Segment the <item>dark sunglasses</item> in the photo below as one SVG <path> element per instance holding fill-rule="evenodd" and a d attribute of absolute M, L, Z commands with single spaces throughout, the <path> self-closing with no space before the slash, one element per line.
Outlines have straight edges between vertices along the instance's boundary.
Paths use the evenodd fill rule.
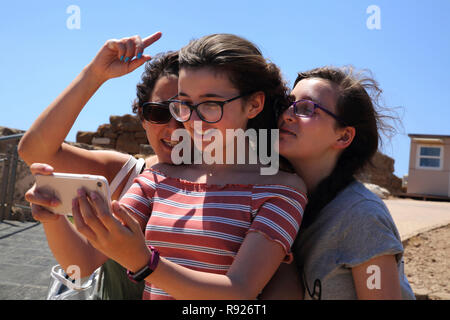
<path fill-rule="evenodd" d="M 158 124 L 166 124 L 171 120 L 172 116 L 170 112 L 169 107 L 170 101 L 163 101 L 161 102 L 147 102 L 142 105 L 142 114 L 143 118 L 151 123 Z M 174 99 L 177 95 L 171 98 L 169 99 Z"/>

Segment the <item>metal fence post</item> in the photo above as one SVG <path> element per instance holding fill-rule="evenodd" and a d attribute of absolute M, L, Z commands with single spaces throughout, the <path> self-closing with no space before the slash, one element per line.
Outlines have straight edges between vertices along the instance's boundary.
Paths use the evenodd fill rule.
<path fill-rule="evenodd" d="M 18 162 L 18 154 L 17 145 L 24 133 L 6 136 L 0 137 L 0 142 L 6 141 L 6 143 L 13 142 L 14 146 L 9 149 L 6 154 L 6 158 L 1 159 L 4 163 L 1 185 L 0 190 L 0 222 L 9 217 L 10 215 L 10 211 L 14 201 L 14 193 L 15 189 L 16 173 Z"/>
<path fill-rule="evenodd" d="M 6 219 L 10 218 L 11 213 L 11 209 L 14 199 L 15 186 L 16 178 L 16 174 L 18 161 L 18 157 L 17 144 L 15 144 L 12 149 L 10 153 L 11 157 L 10 174 L 9 182 L 8 184 L 9 186 L 6 199 L 6 206 L 5 208 L 7 216 Z"/>
<path fill-rule="evenodd" d="M 0 201 L 0 221 L 4 220 L 5 213 L 6 195 L 7 195 L 8 183 L 9 173 L 10 159 L 7 153 L 7 157 L 3 159 L 4 161 L 3 171 L 1 184 Z"/>

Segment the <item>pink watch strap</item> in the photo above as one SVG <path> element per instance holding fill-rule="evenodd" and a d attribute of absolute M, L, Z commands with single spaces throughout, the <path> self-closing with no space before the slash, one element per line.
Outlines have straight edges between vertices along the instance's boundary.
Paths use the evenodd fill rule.
<path fill-rule="evenodd" d="M 153 247 L 154 246 L 149 246 L 151 250 L 152 254 L 150 258 L 148 263 L 140 270 L 135 273 L 134 273 L 129 270 L 127 270 L 127 275 L 131 281 L 137 283 L 144 280 L 147 277 L 155 270 L 158 264 L 159 260 L 159 250 Z"/>

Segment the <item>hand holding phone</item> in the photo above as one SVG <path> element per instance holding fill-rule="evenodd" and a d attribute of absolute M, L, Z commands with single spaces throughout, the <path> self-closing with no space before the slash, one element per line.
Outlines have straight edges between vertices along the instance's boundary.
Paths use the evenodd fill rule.
<path fill-rule="evenodd" d="M 39 174 L 35 175 L 36 182 L 36 186 L 39 190 L 49 194 L 60 200 L 60 205 L 53 207 L 45 207 L 50 211 L 56 214 L 68 215 L 72 215 L 72 201 L 77 195 L 77 190 L 83 188 L 88 192 L 96 191 L 105 198 L 110 207 L 111 197 L 109 185 L 107 179 L 103 176 L 83 174 L 54 173 L 51 175 L 41 175 Z"/>

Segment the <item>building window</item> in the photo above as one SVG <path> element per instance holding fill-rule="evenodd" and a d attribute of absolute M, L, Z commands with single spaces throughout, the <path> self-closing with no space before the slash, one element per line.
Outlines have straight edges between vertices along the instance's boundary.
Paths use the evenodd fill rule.
<path fill-rule="evenodd" d="M 428 169 L 441 170 L 443 162 L 443 146 L 436 146 L 418 145 L 418 156 L 417 160 L 418 168 L 423 169 Z"/>

